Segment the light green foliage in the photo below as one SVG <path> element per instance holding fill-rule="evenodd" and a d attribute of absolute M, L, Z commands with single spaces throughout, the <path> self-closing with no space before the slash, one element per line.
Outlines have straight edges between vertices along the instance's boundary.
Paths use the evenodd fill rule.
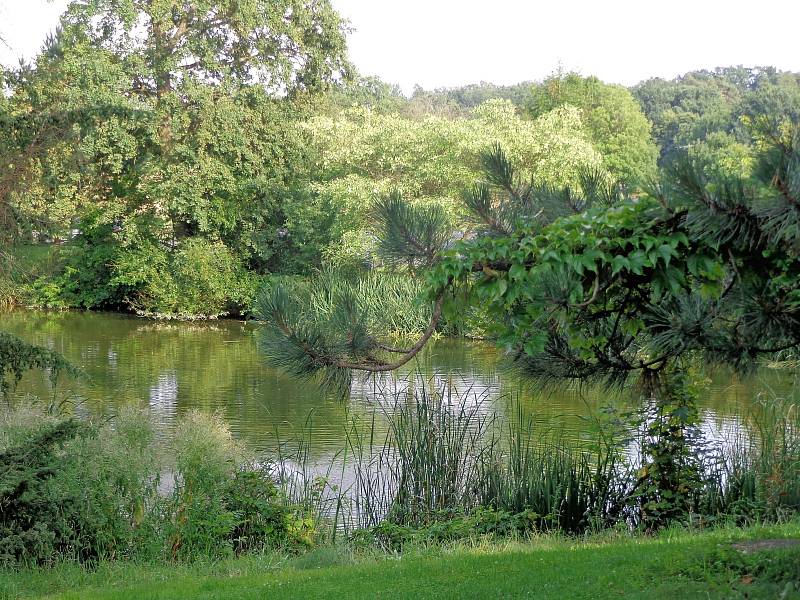
<path fill-rule="evenodd" d="M 730 178 L 745 178 L 751 175 L 754 167 L 755 161 L 751 147 L 740 141 L 732 134 L 720 131 L 708 133 L 705 138 L 695 142 L 688 147 L 687 154 L 696 164 L 701 165 L 709 177 L 721 179 Z"/>
<path fill-rule="evenodd" d="M 305 125 L 319 158 L 316 166 L 321 180 L 314 184 L 314 208 L 302 207 L 303 212 L 310 215 L 335 215 L 333 231 L 351 231 L 355 228 L 366 229 L 370 224 L 368 207 L 391 190 L 400 191 L 407 200 L 417 204 L 435 204 L 444 207 L 453 220 L 464 212 L 458 199 L 462 191 L 476 179 L 480 168 L 480 153 L 499 141 L 534 181 L 556 185 L 575 185 L 581 168 L 599 165 L 601 158 L 586 139 L 578 111 L 566 106 L 532 121 L 521 118 L 509 101 L 491 100 L 477 107 L 468 118 L 450 119 L 429 116 L 421 120 L 413 120 L 397 115 L 378 114 L 366 109 L 352 109 L 337 117 L 315 117 Z M 290 229 L 292 235 L 303 235 L 304 228 L 298 227 L 298 231 Z M 337 244 L 341 238 L 331 235 L 329 244 Z M 300 225 L 300 219 L 288 222 Z"/>
<path fill-rule="evenodd" d="M 651 127 L 631 93 L 622 86 L 603 83 L 595 77 L 583 77 L 574 73 L 556 73 L 540 84 L 534 85 L 532 96 L 528 103 L 528 109 L 533 116 L 540 116 L 560 106 L 573 106 L 580 109 L 581 117 L 589 139 L 603 157 L 603 166 L 616 178 L 633 186 L 654 174 L 657 151 L 651 139 Z"/>

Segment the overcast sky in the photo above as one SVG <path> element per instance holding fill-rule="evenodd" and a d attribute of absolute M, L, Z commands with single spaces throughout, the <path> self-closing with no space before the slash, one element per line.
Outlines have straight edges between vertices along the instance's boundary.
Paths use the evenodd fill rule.
<path fill-rule="evenodd" d="M 410 92 L 417 83 L 429 89 L 483 81 L 505 84 L 541 79 L 561 64 L 564 68 L 598 76 L 603 80 L 630 85 L 654 75 L 669 78 L 690 70 L 732 65 L 772 65 L 785 70 L 800 71 L 800 49 L 796 32 L 800 19 L 800 0 L 671 0 L 664 2 L 640 0 L 333 0 L 334 5 L 351 23 L 350 49 L 352 60 L 363 74 L 378 76 Z M 11 48 L 0 46 L 0 61 L 16 63 L 17 56 L 34 57 L 48 31 L 53 29 L 68 0 L 0 0 L 0 31 Z"/>

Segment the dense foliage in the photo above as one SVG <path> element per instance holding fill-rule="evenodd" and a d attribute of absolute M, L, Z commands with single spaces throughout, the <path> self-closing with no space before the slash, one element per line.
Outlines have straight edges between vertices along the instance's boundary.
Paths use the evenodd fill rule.
<path fill-rule="evenodd" d="M 257 466 L 232 439 L 229 431 L 217 418 L 191 413 L 183 419 L 169 448 L 176 458 L 174 484 L 168 492 L 159 492 L 159 479 L 164 469 L 154 444 L 152 425 L 142 413 L 126 412 L 117 416 L 112 425 L 83 423 L 50 414 L 36 407 L 21 406 L 3 413 L 0 429 L 0 566 L 52 564 L 66 560 L 86 562 L 127 558 L 189 560 L 220 557 L 271 548 L 305 547 L 314 543 L 317 525 L 306 508 L 290 504 L 266 470 Z"/>
<path fill-rule="evenodd" d="M 209 289 L 239 287 L 244 269 L 268 268 L 280 244 L 281 206 L 303 180 L 305 159 L 302 138 L 294 124 L 303 118 L 304 97 L 349 72 L 344 52 L 343 24 L 326 1 L 310 3 L 275 2 L 206 2 L 178 7 L 171 2 L 73 2 L 62 20 L 62 29 L 50 39 L 35 64 L 6 73 L 10 96 L 2 105 L 3 133 L 0 149 L 5 167 L 0 183 L 6 239 L 68 240 L 78 234 L 78 244 L 65 253 L 63 273 L 48 288 L 50 295 L 71 306 L 124 308 L 171 314 L 216 314 L 247 303 L 234 292 L 221 299 L 210 293 L 208 310 L 184 296 L 194 287 L 183 275 L 200 263 L 228 262 L 227 272 L 217 279 L 206 273 L 200 287 Z"/>
<path fill-rule="evenodd" d="M 366 109 L 352 109 L 337 117 L 315 117 L 305 125 L 318 160 L 315 165 L 316 179 L 311 185 L 314 195 L 310 202 L 294 205 L 287 216 L 287 232 L 292 239 L 303 241 L 296 255 L 300 267 L 313 261 L 311 254 L 321 250 L 334 266 L 343 266 L 359 260 L 362 268 L 379 259 L 371 242 L 372 222 L 371 209 L 379 198 L 395 191 L 414 204 L 440 206 L 454 226 L 463 212 L 459 198 L 462 190 L 473 182 L 479 173 L 481 152 L 499 141 L 503 143 L 509 153 L 533 174 L 538 182 L 556 185 L 575 185 L 580 170 L 598 165 L 602 158 L 591 146 L 576 110 L 568 107 L 552 111 L 534 120 L 522 119 L 508 101 L 492 100 L 480 105 L 466 118 L 450 119 L 434 116 L 415 121 L 398 115 L 380 115 Z"/>
<path fill-rule="evenodd" d="M 689 156 L 674 165 L 648 193 L 631 195 L 602 171 L 584 172 L 579 186 L 558 188 L 525 176 L 499 147 L 483 156 L 484 179 L 462 196 L 472 217 L 474 236 L 453 243 L 452 226 L 437 212 L 405 202 L 397 193 L 378 206 L 382 228 L 379 249 L 395 263 L 413 270 L 428 268 L 429 297 L 434 303 L 430 326 L 415 344 L 403 349 L 389 348 L 380 341 L 382 333 L 360 317 L 352 300 L 342 295 L 337 308 L 343 316 L 334 336 L 322 334 L 320 320 L 293 311 L 293 301 L 282 288 L 271 289 L 262 297 L 261 314 L 268 324 L 264 332 L 269 360 L 303 376 L 322 375 L 324 381 L 347 393 L 352 372 L 380 373 L 398 368 L 413 358 L 426 343 L 448 305 L 458 306 L 462 294 L 485 310 L 498 341 L 520 371 L 544 385 L 574 380 L 622 387 L 632 379 L 654 404 L 642 478 L 633 492 L 645 506 L 643 520 L 657 527 L 687 512 L 699 475 L 690 433 L 698 421 L 686 372 L 692 359 L 748 371 L 760 358 L 800 346 L 798 278 L 800 258 L 797 253 L 800 217 L 800 132 L 792 113 L 754 120 L 752 134 L 758 140 L 753 177 L 710 175 L 704 164 Z"/>
<path fill-rule="evenodd" d="M 670 81 L 656 78 L 642 82 L 631 89 L 653 126 L 653 135 L 660 148 L 663 163 L 687 151 L 715 175 L 749 175 L 754 165 L 749 150 L 755 140 L 753 123 L 764 120 L 787 119 L 796 121 L 800 115 L 800 80 L 795 73 L 781 72 L 771 67 L 746 68 L 742 66 L 691 72 Z M 769 125 L 774 129 L 776 122 Z"/>
<path fill-rule="evenodd" d="M 574 73 L 563 73 L 557 72 L 534 87 L 527 105 L 529 110 L 534 116 L 543 114 L 559 106 L 570 105 L 580 109 L 583 122 L 592 142 L 603 157 L 603 164 L 617 179 L 630 185 L 636 185 L 654 174 L 655 160 L 657 151 L 651 139 L 651 126 L 630 91 L 621 86 L 606 84 L 595 77 L 582 77 Z"/>
<path fill-rule="evenodd" d="M 0 237 L 5 242 L 54 245 L 51 264 L 21 281 L 0 268 L 0 295 L 4 304 L 16 301 L 47 306 L 115 309 L 176 318 L 250 313 L 262 278 L 273 273 L 309 275 L 324 267 L 354 274 L 383 266 L 371 217 L 378 199 L 398 190 L 411 204 L 440 207 L 455 237 L 470 235 L 460 194 L 480 176 L 480 155 L 499 142 L 517 168 L 540 184 L 579 189 L 581 173 L 599 165 L 634 194 L 653 178 L 658 144 L 665 162 L 682 148 L 710 174 L 751 175 L 754 149 L 764 141 L 752 133 L 759 120 L 797 115 L 797 77 L 770 69 L 732 69 L 690 74 L 674 83 L 651 79 L 630 91 L 594 78 L 558 72 L 541 82 L 499 87 L 488 83 L 429 91 L 418 89 L 407 99 L 395 85 L 355 75 L 346 58 L 346 26 L 326 0 L 273 2 L 96 0 L 73 2 L 34 63 L 3 69 L 0 105 Z"/>

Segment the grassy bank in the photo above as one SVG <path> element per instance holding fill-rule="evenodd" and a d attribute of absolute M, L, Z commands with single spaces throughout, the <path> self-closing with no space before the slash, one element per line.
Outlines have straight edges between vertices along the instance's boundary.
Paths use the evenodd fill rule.
<path fill-rule="evenodd" d="M 91 571 L 73 564 L 46 570 L 28 570 L 0 573 L 0 597 L 4 600 L 42 597 L 79 599 L 158 599 L 355 598 L 636 598 L 800 598 L 800 546 L 744 554 L 732 548 L 733 543 L 746 540 L 800 539 L 800 520 L 768 527 L 722 528 L 704 534 L 670 529 L 653 538 L 614 533 L 578 539 L 542 536 L 523 541 L 500 543 L 477 539 L 451 546 L 413 547 L 399 555 L 343 546 L 322 547 L 299 556 L 268 554 L 195 565 L 106 563 Z"/>

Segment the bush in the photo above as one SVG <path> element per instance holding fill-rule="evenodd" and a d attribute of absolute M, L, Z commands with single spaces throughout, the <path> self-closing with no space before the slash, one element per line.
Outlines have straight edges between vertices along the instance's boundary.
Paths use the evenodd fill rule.
<path fill-rule="evenodd" d="M 113 224 L 105 221 L 100 215 L 89 215 L 80 223 L 81 235 L 63 249 L 64 263 L 60 273 L 52 277 L 40 277 L 35 284 L 40 303 L 49 306 L 62 306 L 84 308 L 119 308 L 124 306 L 128 288 L 113 280 L 113 266 L 118 253 Z"/>
<path fill-rule="evenodd" d="M 38 304 L 49 307 L 76 307 L 92 309 L 105 308 L 131 310 L 144 315 L 166 317 L 191 318 L 216 317 L 232 311 L 240 312 L 251 303 L 257 286 L 256 277 L 244 271 L 240 261 L 224 244 L 197 237 L 184 239 L 174 251 L 146 235 L 140 235 L 134 231 L 127 232 L 128 240 L 109 223 L 86 220 L 81 224 L 81 235 L 63 251 L 64 263 L 58 274 L 41 276 L 34 282 L 33 289 Z M 0 280 L 0 295 L 3 288 Z"/>
<path fill-rule="evenodd" d="M 127 305 L 140 314 L 165 317 L 216 317 L 243 306 L 253 292 L 248 292 L 247 279 L 239 261 L 223 243 L 210 241 L 202 238 L 187 238 L 171 256 L 162 247 L 147 241 L 139 243 L 137 247 L 121 252 L 116 260 L 114 282 L 127 285 L 136 290 L 126 298 Z"/>
<path fill-rule="evenodd" d="M 13 443 L 0 454 L 0 528 L 0 563 L 49 563 L 64 559 L 75 559 L 82 562 L 131 555 L 135 549 L 137 528 L 141 523 L 147 506 L 152 504 L 155 492 L 153 472 L 155 464 L 150 449 L 151 430 L 147 421 L 139 414 L 130 413 L 118 418 L 116 429 L 100 428 L 71 420 L 44 418 L 36 429 L 25 419 L 5 419 L 3 441 Z M 39 410 L 25 410 L 25 417 L 44 417 Z"/>
<path fill-rule="evenodd" d="M 180 420 L 172 448 L 175 454 L 175 485 L 167 495 L 158 495 L 159 475 L 166 467 L 158 461 L 151 424 L 142 412 L 124 411 L 111 424 L 95 425 L 55 416 L 28 404 L 5 412 L 0 423 L 0 565 L 50 564 L 67 559 L 84 563 L 118 558 L 145 559 L 168 556 L 177 560 L 215 558 L 270 548 L 298 548 L 313 545 L 317 533 L 315 521 L 302 510 L 290 504 L 267 470 L 248 460 L 221 419 L 194 412 Z"/>
<path fill-rule="evenodd" d="M 54 494 L 50 484 L 57 474 L 56 465 L 60 448 L 68 441 L 78 435 L 80 425 L 73 421 L 65 421 L 42 429 L 24 443 L 5 450 L 0 456 L 0 507 L 0 563 L 42 563 L 58 554 L 82 549 L 77 547 L 81 531 L 71 523 L 71 517 L 78 504 L 75 494 Z"/>
<path fill-rule="evenodd" d="M 208 416 L 198 412 L 190 412 L 176 430 L 173 446 L 176 458 L 176 483 L 168 509 L 173 518 L 167 528 L 171 557 L 178 559 L 190 559 L 198 557 L 216 557 L 273 547 L 313 544 L 315 529 L 313 521 L 284 501 L 266 470 L 247 460 L 243 448 L 233 440 L 228 428 L 218 416 Z"/>

